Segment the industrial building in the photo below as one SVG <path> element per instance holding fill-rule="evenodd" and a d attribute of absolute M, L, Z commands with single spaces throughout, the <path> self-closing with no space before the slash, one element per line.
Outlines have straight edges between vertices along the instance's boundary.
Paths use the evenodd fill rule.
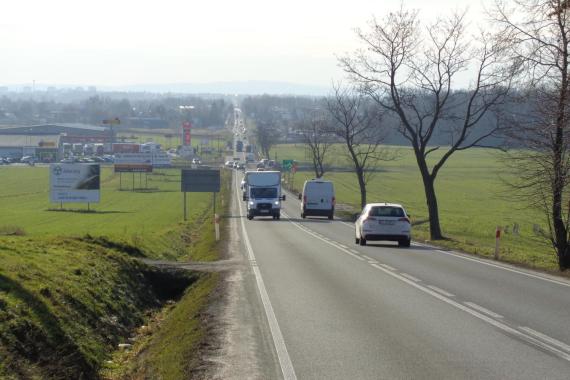
<path fill-rule="evenodd" d="M 81 124 L 61 123 L 63 124 L 51 124 L 27 126 L 0 126 L 0 157 L 18 158 L 29 155 L 36 157 L 37 161 L 52 162 L 63 158 L 63 148 L 64 144 L 104 144 L 110 147 L 115 140 L 115 131 L 110 127 L 106 127 Z"/>

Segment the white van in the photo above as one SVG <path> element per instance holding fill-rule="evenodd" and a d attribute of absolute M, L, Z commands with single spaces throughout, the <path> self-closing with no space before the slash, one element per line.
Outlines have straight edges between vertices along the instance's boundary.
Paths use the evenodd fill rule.
<path fill-rule="evenodd" d="M 319 179 L 314 179 L 305 181 L 302 194 L 299 195 L 299 199 L 302 200 L 301 207 L 301 217 L 304 218 L 308 216 L 327 216 L 331 221 L 334 217 L 334 209 L 336 200 L 333 183 L 330 181 Z"/>

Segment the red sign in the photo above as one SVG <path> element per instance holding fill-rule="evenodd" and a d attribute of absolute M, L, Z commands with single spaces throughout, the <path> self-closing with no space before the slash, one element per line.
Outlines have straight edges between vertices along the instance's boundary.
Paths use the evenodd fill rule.
<path fill-rule="evenodd" d="M 112 152 L 115 153 L 139 153 L 140 151 L 140 144 L 130 143 L 113 143 L 112 146 Z"/>
<path fill-rule="evenodd" d="M 192 145 L 191 144 L 191 123 L 189 122 L 184 122 L 182 126 L 183 132 L 183 145 L 188 146 Z"/>

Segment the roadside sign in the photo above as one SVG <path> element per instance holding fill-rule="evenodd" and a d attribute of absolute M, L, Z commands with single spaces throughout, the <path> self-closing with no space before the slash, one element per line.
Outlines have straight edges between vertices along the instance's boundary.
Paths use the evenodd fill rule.
<path fill-rule="evenodd" d="M 153 166 L 148 164 L 115 164 L 114 167 L 114 172 L 117 173 L 151 173 L 153 170 Z"/>
<path fill-rule="evenodd" d="M 114 171 L 118 173 L 126 172 L 139 173 L 148 173 L 153 171 L 153 166 L 152 155 L 149 151 L 148 153 L 116 153 L 114 159 Z"/>
<path fill-rule="evenodd" d="M 192 126 L 190 122 L 184 122 L 182 126 L 183 132 L 183 145 L 186 146 L 190 146 L 191 144 L 191 130 Z"/>
<path fill-rule="evenodd" d="M 220 192 L 220 169 L 182 169 L 181 176 L 181 192 Z"/>
<path fill-rule="evenodd" d="M 283 171 L 288 172 L 289 172 L 292 170 L 294 162 L 294 160 L 287 159 L 289 160 L 283 160 L 282 163 L 282 167 Z"/>
<path fill-rule="evenodd" d="M 107 119 L 102 121 L 103 124 L 108 125 L 118 125 L 120 124 L 120 120 L 119 118 L 115 118 L 113 119 Z"/>
<path fill-rule="evenodd" d="M 100 164 L 50 164 L 50 201 L 56 203 L 98 203 L 100 200 Z"/>

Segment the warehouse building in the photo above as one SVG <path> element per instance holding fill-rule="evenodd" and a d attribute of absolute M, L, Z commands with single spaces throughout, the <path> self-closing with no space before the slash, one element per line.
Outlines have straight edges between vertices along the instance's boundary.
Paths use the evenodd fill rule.
<path fill-rule="evenodd" d="M 63 147 L 75 144 L 79 146 L 89 144 L 104 144 L 110 148 L 112 143 L 115 142 L 115 132 L 112 128 L 92 125 L 71 123 L 63 123 L 61 124 L 50 124 L 27 126 L 0 126 L 0 157 L 20 158 L 24 156 L 34 156 L 38 161 L 47 162 L 51 162 L 61 160 L 64 155 Z"/>

